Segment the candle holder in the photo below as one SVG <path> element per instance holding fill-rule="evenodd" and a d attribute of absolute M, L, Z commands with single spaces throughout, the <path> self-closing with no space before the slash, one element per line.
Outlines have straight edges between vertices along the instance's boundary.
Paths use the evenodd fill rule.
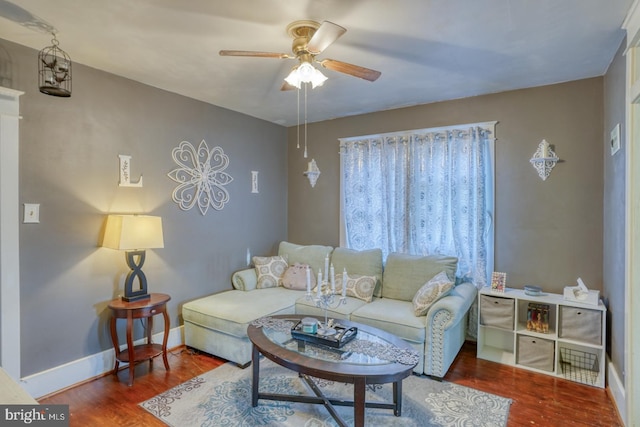
<path fill-rule="evenodd" d="M 334 319 L 328 319 L 327 312 L 328 308 L 336 308 L 341 305 L 346 304 L 346 299 L 345 295 L 337 297 L 335 290 L 326 280 L 317 284 L 320 288 L 320 292 L 314 295 L 308 289 L 306 297 L 307 300 L 315 302 L 316 307 L 324 309 L 324 323 L 320 324 L 316 334 L 323 336 L 335 335 L 336 331 L 333 327 Z M 344 282 L 342 286 L 347 286 Z"/>
<path fill-rule="evenodd" d="M 547 141 L 543 139 L 540 143 L 530 162 L 537 171 L 539 176 L 542 180 L 546 180 L 558 161 L 560 160 L 550 146 Z"/>

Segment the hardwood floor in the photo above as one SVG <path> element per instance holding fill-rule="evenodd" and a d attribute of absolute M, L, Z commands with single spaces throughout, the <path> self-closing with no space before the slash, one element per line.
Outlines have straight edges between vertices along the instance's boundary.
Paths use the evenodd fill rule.
<path fill-rule="evenodd" d="M 513 399 L 507 426 L 607 426 L 623 426 L 608 393 L 604 390 L 475 358 L 476 348 L 475 343 L 466 342 L 444 380 Z M 161 422 L 137 405 L 142 402 L 191 378 L 221 365 L 226 361 L 182 347 L 172 350 L 169 356 L 170 371 L 166 371 L 160 359 L 156 359 L 151 370 L 147 361 L 136 366 L 135 381 L 132 387 L 127 386 L 128 370 L 121 370 L 117 376 L 109 375 L 75 387 L 40 400 L 43 404 L 70 404 L 70 426 L 164 426 Z"/>
<path fill-rule="evenodd" d="M 443 380 L 512 399 L 508 426 L 559 426 L 587 426 L 620 427 L 624 426 L 620 419 L 615 406 L 606 390 L 576 383 L 571 381 L 553 377 L 476 358 L 476 344 L 467 341 Z"/>
<path fill-rule="evenodd" d="M 135 366 L 134 383 L 130 388 L 127 384 L 128 378 L 128 369 L 120 370 L 118 376 L 108 375 L 39 400 L 40 404 L 69 404 L 70 420 L 70 427 L 128 426 L 132 427 L 149 426 L 167 426 L 139 406 L 138 404 L 185 381 L 224 364 L 225 361 L 206 354 L 195 352 L 184 347 L 180 347 L 170 350 L 168 360 L 171 369 L 166 372 L 161 358 L 154 358 L 153 369 L 149 369 L 150 363 L 145 361 Z"/>

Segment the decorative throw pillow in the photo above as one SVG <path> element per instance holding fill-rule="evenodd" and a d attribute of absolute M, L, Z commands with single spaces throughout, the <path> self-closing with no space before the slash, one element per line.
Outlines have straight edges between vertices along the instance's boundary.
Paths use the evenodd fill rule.
<path fill-rule="evenodd" d="M 442 271 L 432 278 L 419 289 L 413 298 L 414 315 L 418 317 L 425 315 L 432 304 L 442 297 L 449 293 L 453 288 L 454 284 L 448 277 L 446 273 Z"/>
<path fill-rule="evenodd" d="M 283 287 L 296 290 L 306 290 L 307 283 L 306 278 L 307 268 L 310 267 L 306 264 L 295 263 L 295 264 L 287 268 L 284 273 L 281 280 Z M 309 270 L 310 284 L 311 288 L 316 287 L 316 279 L 314 274 Z"/>
<path fill-rule="evenodd" d="M 257 275 L 257 283 L 256 288 L 258 289 L 276 287 L 280 285 L 282 277 L 287 267 L 287 261 L 282 256 L 262 257 L 254 256 L 253 261 Z"/>
<path fill-rule="evenodd" d="M 355 275 L 351 275 L 347 274 L 347 284 L 346 295 L 360 299 L 366 302 L 371 302 L 377 281 L 377 278 L 373 276 Z M 342 293 L 343 279 L 342 274 L 336 276 L 336 293 Z"/>

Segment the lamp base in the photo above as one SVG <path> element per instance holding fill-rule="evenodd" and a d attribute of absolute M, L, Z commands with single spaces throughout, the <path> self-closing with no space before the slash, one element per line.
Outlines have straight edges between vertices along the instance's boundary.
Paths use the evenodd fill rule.
<path fill-rule="evenodd" d="M 122 300 L 128 302 L 133 302 L 141 300 L 150 299 L 150 294 L 142 294 L 144 295 L 124 296 L 125 295 L 121 296 L 121 298 Z"/>
<path fill-rule="evenodd" d="M 150 297 L 147 291 L 147 281 L 145 275 L 141 269 L 145 259 L 145 250 L 138 250 L 136 251 L 127 251 L 126 256 L 127 264 L 131 269 L 127 276 L 125 281 L 124 294 L 121 300 L 128 302 L 132 302 L 140 300 L 149 299 Z M 135 290 L 133 288 L 133 282 L 137 277 L 139 284 L 139 289 Z"/>

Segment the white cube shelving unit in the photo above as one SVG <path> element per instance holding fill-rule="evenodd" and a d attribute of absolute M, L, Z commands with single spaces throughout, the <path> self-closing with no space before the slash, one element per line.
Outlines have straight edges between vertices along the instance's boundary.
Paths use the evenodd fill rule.
<path fill-rule="evenodd" d="M 562 295 L 546 293 L 540 296 L 526 295 L 523 290 L 507 288 L 504 293 L 497 293 L 487 287 L 480 290 L 479 299 L 477 357 L 483 359 L 518 367 L 558 377 L 601 388 L 605 388 L 605 378 L 606 308 L 600 300 L 597 306 L 565 300 Z M 548 306 L 548 331 L 542 332 L 527 329 L 527 320 L 529 304 L 540 304 Z"/>

